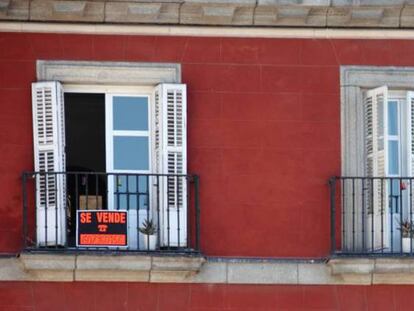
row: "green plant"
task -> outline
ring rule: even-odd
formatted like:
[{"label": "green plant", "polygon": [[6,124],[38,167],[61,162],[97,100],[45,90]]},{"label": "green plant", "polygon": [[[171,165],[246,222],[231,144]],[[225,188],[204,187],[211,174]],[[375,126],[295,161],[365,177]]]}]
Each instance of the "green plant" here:
[{"label": "green plant", "polygon": [[149,235],[155,235],[157,230],[156,226],[153,222],[152,220],[145,219],[143,223],[139,230],[142,234]]},{"label": "green plant", "polygon": [[397,229],[401,231],[403,237],[406,238],[412,238],[414,234],[414,228],[412,222],[411,222],[407,220],[404,221],[399,223],[400,227]]}]

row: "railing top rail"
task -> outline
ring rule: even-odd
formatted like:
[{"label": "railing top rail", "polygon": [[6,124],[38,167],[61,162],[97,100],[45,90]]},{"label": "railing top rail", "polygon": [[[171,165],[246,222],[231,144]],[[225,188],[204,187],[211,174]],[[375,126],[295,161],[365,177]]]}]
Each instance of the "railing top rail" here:
[{"label": "railing top rail", "polygon": [[414,181],[414,176],[333,176],[329,178],[329,180],[333,180],[350,179],[388,179],[386,180],[395,179],[413,179]]},{"label": "railing top rail", "polygon": [[80,171],[76,171],[56,172],[23,171],[22,175],[28,176],[35,175],[102,175],[125,176],[152,176],[157,177],[157,176],[161,177],[165,176],[166,177],[198,177],[198,175],[196,174],[171,174],[149,173],[139,173],[117,172],[102,172]]}]

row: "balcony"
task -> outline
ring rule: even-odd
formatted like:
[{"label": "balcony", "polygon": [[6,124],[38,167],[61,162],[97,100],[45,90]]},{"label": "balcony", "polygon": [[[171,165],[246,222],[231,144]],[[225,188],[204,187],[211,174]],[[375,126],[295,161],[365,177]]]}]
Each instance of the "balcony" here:
[{"label": "balcony", "polygon": [[79,172],[24,172],[22,178],[23,200],[23,250],[27,252],[82,253],[133,253],[198,255],[200,250],[199,178],[195,175],[179,175]]},{"label": "balcony", "polygon": [[410,177],[332,177],[330,182],[331,228],[331,251],[333,256],[408,257],[414,255],[414,245],[413,206],[414,178]]}]

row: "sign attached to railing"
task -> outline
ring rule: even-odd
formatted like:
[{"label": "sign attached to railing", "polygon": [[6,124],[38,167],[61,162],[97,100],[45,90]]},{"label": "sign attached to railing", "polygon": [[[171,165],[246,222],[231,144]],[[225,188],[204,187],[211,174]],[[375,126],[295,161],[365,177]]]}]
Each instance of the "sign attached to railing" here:
[{"label": "sign attached to railing", "polygon": [[116,211],[94,210],[77,210],[77,247],[124,247],[128,246],[127,233],[128,226],[127,215],[127,211]]}]

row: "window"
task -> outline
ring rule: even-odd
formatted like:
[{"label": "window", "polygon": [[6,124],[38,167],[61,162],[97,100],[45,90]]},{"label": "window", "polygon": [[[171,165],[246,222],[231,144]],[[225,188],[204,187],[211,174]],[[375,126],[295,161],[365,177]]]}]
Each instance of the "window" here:
[{"label": "window", "polygon": [[413,110],[414,68],[345,66],[341,68],[341,130],[342,152],[342,174],[344,178],[341,183],[342,209],[342,250],[354,252],[400,252],[402,247],[402,236],[399,228],[402,221],[412,219],[412,203],[410,197],[410,180],[402,178],[413,176],[413,134],[414,126]]},{"label": "window", "polygon": [[[36,202],[37,242],[38,246],[74,245],[67,233],[71,231],[72,222],[67,222],[67,216],[75,217],[67,206],[79,205],[85,193],[80,193],[72,187],[80,182],[77,178],[74,182],[68,174],[58,172],[78,171],[107,173],[103,179],[97,175],[93,175],[96,182],[91,186],[91,180],[86,181],[86,199],[84,208],[91,204],[94,209],[111,209],[128,210],[128,237],[130,249],[141,249],[139,228],[145,219],[152,219],[159,229],[158,247],[187,247],[187,183],[175,175],[186,175],[186,85],[162,83],[155,86],[147,86],[142,88],[119,86],[94,87],[85,83],[77,87],[56,81],[34,83],[32,87],[33,93],[33,114],[35,161],[35,171],[52,173],[40,175],[36,183]],[[78,135],[76,139],[67,139],[74,133]],[[79,128],[87,130],[83,136]],[[89,203],[88,193],[94,197]]]}]

